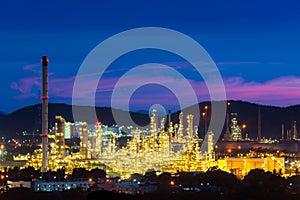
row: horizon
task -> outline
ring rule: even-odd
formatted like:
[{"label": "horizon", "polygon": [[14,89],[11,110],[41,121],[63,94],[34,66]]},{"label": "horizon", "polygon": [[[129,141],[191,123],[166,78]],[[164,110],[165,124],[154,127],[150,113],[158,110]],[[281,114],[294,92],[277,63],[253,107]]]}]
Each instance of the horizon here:
[{"label": "horizon", "polygon": [[[225,100],[228,102],[240,102],[244,103],[258,105],[256,106],[269,107],[281,108],[283,109],[291,107],[300,106],[300,104],[291,105],[287,106],[277,106],[264,104],[260,104],[247,101],[239,100],[234,100],[230,99],[232,100]],[[4,115],[8,115],[22,109],[29,107],[33,107],[39,105],[41,105],[41,103],[36,103],[38,104],[27,105],[23,107],[18,108],[9,113],[3,112],[0,109],[0,113]],[[129,112],[131,112],[143,114],[148,114],[146,113],[147,111],[150,116],[150,113],[151,109],[147,110],[129,110]],[[95,108],[104,108],[115,109],[124,111],[128,111],[128,110],[116,108],[105,106],[95,106]],[[171,114],[173,114],[180,111],[193,106],[197,104],[192,105],[181,109],[173,111],[171,109]],[[59,104],[69,106],[74,106],[71,104],[55,102],[49,102],[49,104]],[[74,105],[76,108],[76,106],[81,107],[93,107],[89,105]],[[198,102],[198,104],[201,104],[210,103],[210,101],[205,101],[201,102]],[[165,115],[159,115],[160,117],[165,116],[167,116],[167,114]],[[214,102],[218,102],[220,101],[216,101]],[[161,114],[162,112],[158,113]],[[160,109],[159,111],[161,111]]]},{"label": "horizon", "polygon": [[[41,77],[41,65],[40,60],[43,55],[49,56],[49,102],[72,104],[72,92],[75,79],[82,62],[93,48],[108,38],[120,32],[139,27],[162,27],[178,31],[190,37],[199,43],[213,60],[223,79],[226,93],[226,99],[237,99],[248,102],[279,107],[287,107],[300,104],[300,94],[297,90],[300,86],[300,61],[298,53],[300,49],[300,14],[297,9],[300,3],[295,1],[273,1],[271,6],[269,2],[252,1],[247,3],[236,0],[229,2],[205,2],[193,1],[183,2],[175,0],[171,3],[155,0],[150,3],[133,1],[125,2],[102,2],[92,1],[88,4],[55,0],[45,4],[33,1],[15,0],[1,3],[0,14],[3,20],[0,24],[0,39],[1,43],[0,52],[0,66],[5,72],[1,77],[0,93],[1,99],[0,112],[10,113],[23,107],[40,103]],[[174,53],[157,50],[145,49],[130,52],[117,58],[102,75],[95,94],[96,106],[111,107],[112,94],[118,82],[128,71],[137,66],[152,62],[150,76],[154,77],[154,84],[145,84],[138,88],[132,95],[129,100],[121,100],[117,102],[120,108],[125,108],[129,102],[129,110],[148,110],[155,104],[159,104],[167,110],[180,110],[179,99],[171,89],[159,84],[167,82],[174,87],[180,87],[182,79],[188,82],[194,90],[193,94],[182,89],[182,96],[189,100],[195,94],[198,102],[209,101],[211,96],[203,77],[195,73],[192,63]],[[182,74],[183,78],[154,73],[161,68],[157,63],[169,66]],[[119,86],[122,89],[138,85],[138,79],[143,79],[146,74],[133,74],[128,81]],[[82,98],[93,95],[86,91],[80,91],[79,95]],[[91,87],[90,83],[86,82],[85,88]]]}]

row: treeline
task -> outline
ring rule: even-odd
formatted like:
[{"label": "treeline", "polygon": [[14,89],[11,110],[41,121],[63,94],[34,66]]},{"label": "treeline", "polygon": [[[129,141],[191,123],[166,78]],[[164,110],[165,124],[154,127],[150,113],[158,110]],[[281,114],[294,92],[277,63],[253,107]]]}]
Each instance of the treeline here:
[{"label": "treeline", "polygon": [[95,180],[99,178],[103,178],[106,177],[106,173],[104,170],[96,168],[89,171],[84,168],[74,168],[74,169],[71,175],[66,175],[66,173],[65,169],[60,169],[56,171],[50,171],[42,173],[40,171],[36,170],[32,167],[25,168],[20,170],[17,166],[12,169],[10,169],[6,172],[0,172],[0,177],[1,175],[5,177],[5,179],[12,180],[34,181],[40,180],[53,181],[75,180],[84,180],[91,179]]},{"label": "treeline", "polygon": [[[157,191],[150,193],[136,195],[122,194],[117,194],[112,192],[97,190],[96,186],[91,190],[87,192],[83,192],[78,189],[56,193],[35,193],[29,190],[22,188],[10,190],[6,193],[0,195],[0,199],[20,199],[38,199],[74,199],[72,200],[82,199],[93,200],[107,198],[111,200],[125,200],[129,199],[150,200],[154,199],[161,200],[165,200],[169,199],[176,200],[187,199],[192,200],[208,198],[213,199],[236,199],[238,200],[243,199],[247,200],[254,199],[299,199],[300,195],[300,176],[295,176],[284,178],[280,175],[258,169],[252,170],[245,176],[243,180],[239,179],[234,175],[220,170],[216,168],[213,168],[204,173],[186,173],[184,172],[175,174],[165,173],[157,174],[155,171],[147,172],[144,176],[135,174],[128,181],[134,182],[135,179],[142,183],[146,183],[157,184]],[[74,170],[70,176],[66,177],[62,170],[57,172],[48,172],[48,180],[52,180],[55,176],[55,180],[78,179],[91,178],[95,180],[106,177],[105,171],[98,169],[89,171],[80,168]],[[31,168],[18,171],[20,177],[27,178],[40,176],[39,173]]]}]

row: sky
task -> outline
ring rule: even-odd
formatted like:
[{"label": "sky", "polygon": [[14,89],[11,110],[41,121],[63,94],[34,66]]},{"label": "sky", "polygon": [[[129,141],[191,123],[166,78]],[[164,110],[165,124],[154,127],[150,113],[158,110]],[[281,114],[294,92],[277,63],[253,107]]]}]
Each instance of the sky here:
[{"label": "sky", "polygon": [[[112,36],[126,30],[143,27],[161,27],[175,30],[187,35],[197,41],[207,52],[216,64],[223,79],[226,91],[227,99],[242,100],[265,105],[286,106],[300,104],[300,4],[297,0],[276,1],[245,1],[204,1],[200,0],[190,1],[181,1],[177,0],[167,1],[162,0],[142,1],[118,1],[114,0],[106,1],[57,1],[12,0],[0,2],[0,66],[1,72],[0,97],[0,112],[8,113],[23,107],[40,103],[41,77],[41,57],[45,55],[49,56],[49,102],[71,104],[73,84],[81,64],[91,50],[103,41]],[[182,58],[169,52],[165,52],[158,50],[139,50],[121,56],[110,65],[100,79],[95,99],[97,106],[110,106],[112,93],[117,82],[133,67],[147,63],[158,63],[170,66],[177,70],[192,86],[199,102],[211,100],[206,85],[201,76],[194,71],[192,65]],[[190,99],[191,93],[184,91],[175,95],[171,88],[164,87],[159,84],[162,80],[169,83],[174,87],[180,87],[181,80],[167,75],[154,73],[160,66],[152,64],[154,84],[141,85],[131,96],[129,102],[131,110],[147,110],[154,104],[161,104],[167,109],[175,110],[179,108],[178,94]],[[120,86],[125,88],[137,84],[136,80],[144,76],[139,74],[131,77],[128,82]],[[118,99],[121,108],[126,106],[127,99]],[[82,91],[82,96],[89,95],[86,91]],[[90,86],[87,81],[86,85],[87,91]]]}]

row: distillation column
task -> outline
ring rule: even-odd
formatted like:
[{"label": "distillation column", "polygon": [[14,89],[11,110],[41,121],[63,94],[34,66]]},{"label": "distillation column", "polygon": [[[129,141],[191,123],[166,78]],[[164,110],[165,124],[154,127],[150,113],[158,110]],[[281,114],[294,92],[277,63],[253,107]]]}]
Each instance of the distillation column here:
[{"label": "distillation column", "polygon": [[192,140],[193,136],[193,122],[194,116],[192,114],[188,114],[190,115],[187,115],[187,135],[189,140]]},{"label": "distillation column", "polygon": [[177,137],[179,138],[177,138],[179,142],[181,142],[183,138],[183,112],[180,112],[179,117],[179,121],[178,130]]}]

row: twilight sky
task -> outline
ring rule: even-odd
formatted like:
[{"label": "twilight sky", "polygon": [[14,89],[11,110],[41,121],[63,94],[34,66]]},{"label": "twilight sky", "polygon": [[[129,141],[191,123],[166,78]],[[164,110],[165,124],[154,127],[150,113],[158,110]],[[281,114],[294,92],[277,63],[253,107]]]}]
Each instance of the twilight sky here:
[{"label": "twilight sky", "polygon": [[[243,100],[268,105],[285,106],[300,104],[300,4],[297,0],[276,1],[263,1],[259,0],[243,1],[201,1],[156,0],[148,1],[118,1],[114,0],[104,1],[70,1],[54,0],[50,1],[18,0],[0,1],[0,66],[2,70],[0,89],[0,111],[8,113],[25,106],[39,103],[39,91],[41,87],[41,71],[40,60],[42,55],[48,55],[50,60],[49,67],[49,102],[65,103],[71,104],[73,82],[80,65],[89,52],[102,41],[111,36],[127,29],[150,26],[163,27],[179,31],[191,37],[201,44],[215,62],[223,78],[228,99]],[[102,76],[96,98],[97,106],[110,106],[110,96],[118,79],[131,68],[146,63],[159,63],[171,66],[182,74],[190,83],[195,90],[199,101],[209,100],[209,96],[203,79],[193,71],[189,63],[177,56],[170,53],[156,50],[143,50],[132,52],[117,59]],[[178,110],[178,102],[172,92],[167,88],[155,84],[141,86],[131,97],[130,106],[132,110],[146,110],[153,104],[158,103],[164,105],[166,109]],[[173,77],[152,74],[154,78],[167,81],[177,87],[179,81]],[[124,83],[124,87],[134,85],[137,77],[132,76],[130,82]],[[182,94],[189,98],[189,94],[183,90]],[[120,98],[120,108],[125,104]],[[153,65],[153,71],[159,66]],[[90,95],[82,91],[82,95]]]}]

